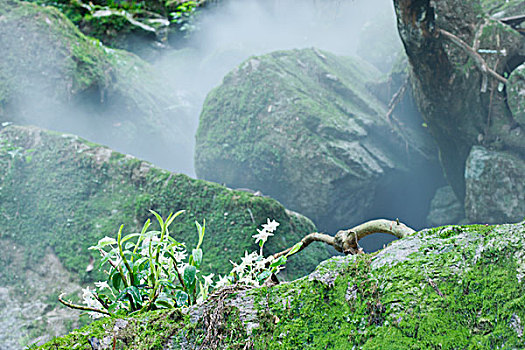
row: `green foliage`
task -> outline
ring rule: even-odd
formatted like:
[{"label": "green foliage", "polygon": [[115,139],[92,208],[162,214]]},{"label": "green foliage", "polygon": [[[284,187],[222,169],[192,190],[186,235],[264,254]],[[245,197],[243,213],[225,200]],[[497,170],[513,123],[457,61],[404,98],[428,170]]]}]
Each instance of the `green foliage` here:
[{"label": "green foliage", "polygon": [[195,12],[198,6],[197,1],[192,0],[188,1],[168,0],[166,3],[167,8],[174,8],[172,12],[170,12],[171,21],[176,24],[180,31],[189,32],[195,30],[194,20]]},{"label": "green foliage", "polygon": [[170,234],[170,226],[176,217],[183,213],[183,210],[170,215],[164,220],[158,213],[151,211],[157,221],[159,230],[148,230],[152,222],[148,219],[140,232],[122,235],[123,225],[119,230],[116,239],[108,237],[102,238],[97,245],[89,248],[100,252],[101,256],[100,267],[109,265],[107,272],[107,282],[96,283],[97,290],[93,292],[85,289],[84,302],[91,308],[105,311],[111,314],[123,312],[128,313],[194,305],[198,299],[203,300],[207,294],[211,284],[209,279],[203,278],[200,268],[203,255],[201,248],[206,227],[196,222],[198,237],[198,244],[189,257],[187,263],[182,262],[186,255],[185,244],[178,241]]}]

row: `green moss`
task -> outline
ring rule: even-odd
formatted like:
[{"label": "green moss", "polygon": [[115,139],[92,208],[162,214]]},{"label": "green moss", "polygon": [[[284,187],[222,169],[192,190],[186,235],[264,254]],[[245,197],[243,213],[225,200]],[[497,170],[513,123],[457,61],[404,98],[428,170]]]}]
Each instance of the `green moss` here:
[{"label": "green moss", "polygon": [[[524,341],[512,324],[525,317],[524,285],[516,280],[517,265],[512,253],[523,246],[502,248],[503,244],[491,247],[494,239],[512,239],[512,235],[502,238],[500,232],[495,232],[494,227],[473,226],[465,228],[484,237],[478,245],[464,246],[456,245],[437,254],[428,254],[424,247],[409,260],[391,267],[386,266],[376,270],[370,270],[370,257],[360,256],[350,261],[331,286],[314,281],[300,280],[292,284],[270,289],[261,290],[263,300],[269,300],[272,306],[268,312],[280,321],[264,325],[255,338],[259,340],[256,348],[287,349],[299,347],[309,349],[346,349],[351,348],[374,349],[417,349],[421,348],[466,349],[480,349],[504,347],[518,348],[524,345]],[[443,236],[440,229],[429,235],[434,239]],[[447,231],[460,235],[464,230],[459,228]],[[335,265],[322,266],[333,273]],[[479,246],[486,247],[481,253],[477,252]],[[522,225],[519,235],[525,235]]]},{"label": "green moss", "polygon": [[[511,225],[487,226],[482,225],[446,227],[427,230],[394,243],[383,252],[372,255],[362,255],[334,258],[322,263],[310,277],[271,287],[267,287],[231,294],[224,310],[225,322],[218,325],[222,339],[219,348],[237,349],[240,344],[253,344],[254,349],[466,349],[522,348],[525,344],[523,336],[523,321],[525,317],[525,287],[517,275],[523,262],[524,251],[525,223]],[[193,324],[187,317],[177,330],[164,326],[174,331],[174,348],[201,344],[206,332],[198,315]],[[257,327],[246,337],[247,322],[257,322]],[[410,257],[403,256],[406,249],[413,251]],[[387,254],[392,254],[397,258],[389,262]],[[193,318],[201,312],[192,310]],[[135,335],[134,340],[141,339],[141,335]],[[139,349],[134,344],[128,349]],[[251,316],[252,302],[255,314]],[[150,329],[160,329],[152,324]]]},{"label": "green moss", "polygon": [[[125,232],[137,230],[147,218],[153,218],[148,209],[154,210],[166,217],[170,212],[182,209],[187,211],[172,226],[173,235],[190,246],[195,245],[197,236],[194,222],[206,220],[207,230],[203,248],[205,252],[203,270],[218,273],[229,272],[229,260],[243,255],[245,249],[249,251],[256,249],[252,236],[258,227],[269,218],[279,221],[281,225],[274,239],[268,242],[268,251],[275,251],[286,248],[299,240],[305,234],[316,230],[313,224],[304,217],[287,213],[280,203],[268,198],[257,197],[244,192],[232,191],[216,184],[192,179],[184,175],[173,174],[132,158],[121,156],[99,146],[95,147],[78,139],[47,133],[37,129],[9,127],[1,131],[0,138],[9,142],[23,150],[35,148],[30,162],[4,154],[0,159],[12,165],[0,171],[1,184],[0,199],[0,222],[3,227],[0,237],[10,239],[21,244],[31,244],[34,249],[28,250],[29,263],[37,263],[44,253],[46,247],[51,247],[67,268],[85,278],[91,279],[85,271],[89,258],[88,247],[96,243],[101,237],[115,235],[120,224],[125,224]],[[290,276],[297,276],[313,268],[320,257],[324,255],[323,249],[316,249],[312,253],[304,255],[306,259],[290,265]]]}]

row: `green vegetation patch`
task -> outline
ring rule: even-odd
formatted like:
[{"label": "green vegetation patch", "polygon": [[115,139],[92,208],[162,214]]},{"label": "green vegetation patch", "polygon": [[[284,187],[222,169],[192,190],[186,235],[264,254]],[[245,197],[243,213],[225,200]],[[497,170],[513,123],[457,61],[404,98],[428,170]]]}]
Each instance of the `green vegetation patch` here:
[{"label": "green vegetation patch", "polygon": [[[310,276],[288,283],[231,293],[226,300],[221,320],[214,329],[205,327],[206,321],[217,304],[213,296],[208,303],[188,310],[190,316],[170,338],[165,337],[164,347],[171,344],[174,349],[206,344],[206,337],[210,331],[219,337],[218,349],[297,349],[468,349],[521,348],[525,346],[523,334],[525,315],[525,287],[522,282],[525,277],[525,223],[512,225],[488,226],[483,225],[445,227],[422,231],[412,236],[395,242],[382,251],[371,255],[336,257],[322,263]],[[134,339],[138,341],[143,335],[136,334]],[[129,349],[140,349],[133,344]]]},{"label": "green vegetation patch", "polygon": [[[225,274],[231,267],[230,261],[256,248],[252,237],[258,227],[269,218],[277,220],[281,224],[274,238],[267,244],[268,252],[282,250],[294,244],[306,234],[317,229],[307,218],[285,210],[283,206],[274,200],[228,189],[219,185],[168,172],[129,156],[124,156],[101,146],[94,145],[71,135],[47,132],[36,128],[8,127],[0,131],[0,138],[6,146],[0,150],[0,161],[3,166],[0,171],[0,223],[2,230],[0,237],[31,247],[27,251],[29,263],[38,263],[47,247],[51,247],[67,269],[87,280],[101,278],[99,274],[91,275],[85,271],[91,254],[95,253],[86,249],[105,236],[114,237],[121,223],[125,233],[138,231],[145,220],[153,217],[149,209],[155,210],[164,217],[175,210],[187,210],[171,226],[172,236],[190,247],[196,245],[195,220],[202,222],[206,219],[207,231],[203,246],[206,253],[201,269]],[[316,247],[292,262],[288,270],[289,276],[299,276],[312,269],[319,260],[327,254],[323,247]]]}]

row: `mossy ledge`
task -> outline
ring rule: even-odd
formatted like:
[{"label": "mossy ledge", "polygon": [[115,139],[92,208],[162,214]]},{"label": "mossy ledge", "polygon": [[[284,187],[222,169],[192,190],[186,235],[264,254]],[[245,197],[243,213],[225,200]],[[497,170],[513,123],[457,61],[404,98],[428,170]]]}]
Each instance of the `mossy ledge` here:
[{"label": "mossy ledge", "polygon": [[[204,326],[219,303],[221,297],[211,298],[206,304],[180,311],[153,312],[125,319],[104,319],[44,345],[39,349],[91,349],[88,339],[114,349],[188,349],[217,347],[221,349],[374,349],[455,349],[521,348],[525,346],[523,323],[525,319],[525,248],[525,222],[493,226],[480,225],[443,227],[420,231],[412,236],[396,241],[376,254],[335,257],[324,262],[310,275],[292,282],[270,287],[232,292],[227,295],[221,308],[221,316],[213,315],[219,322],[210,328]],[[212,331],[216,339],[205,338]]]},{"label": "mossy ledge", "polygon": [[[235,191],[220,185],[159,169],[147,162],[115,152],[108,148],[88,142],[74,135],[50,132],[34,127],[8,126],[0,131],[0,164],[0,224],[2,228],[0,236],[33,247],[28,259],[36,263],[44,253],[46,247],[51,247],[67,269],[86,278],[85,268],[89,261],[88,247],[104,236],[114,236],[122,223],[128,233],[139,229],[147,218],[153,217],[148,210],[153,209],[165,217],[170,213],[181,209],[187,211],[172,224],[172,234],[190,247],[196,244],[197,235],[194,222],[206,220],[207,228],[204,245],[204,270],[219,273],[229,272],[230,260],[257,248],[252,237],[258,227],[269,218],[277,220],[281,224],[275,238],[268,242],[268,253],[284,249],[302,238],[305,234],[316,230],[311,221],[305,217],[287,210],[275,200],[240,191]],[[296,277],[311,271],[321,259],[327,257],[326,249],[320,248],[312,251],[289,266],[288,273]]]}]

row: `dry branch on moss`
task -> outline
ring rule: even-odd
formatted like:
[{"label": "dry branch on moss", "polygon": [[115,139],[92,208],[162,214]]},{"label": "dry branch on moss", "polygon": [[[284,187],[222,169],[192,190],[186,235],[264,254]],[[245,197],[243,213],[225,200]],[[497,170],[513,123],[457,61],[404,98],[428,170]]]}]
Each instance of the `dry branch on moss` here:
[{"label": "dry branch on moss", "polygon": [[[334,236],[321,233],[310,233],[301,240],[301,247],[294,254],[304,249],[313,242],[323,242],[332,246],[338,251],[347,254],[356,254],[360,252],[358,241],[367,236],[374,233],[388,233],[393,235],[398,238],[404,238],[414,233],[416,231],[397,220],[393,221],[384,219],[371,220],[347,230],[341,230]],[[283,251],[275,254],[272,256],[275,259],[289,254],[293,247],[291,247]]]}]

